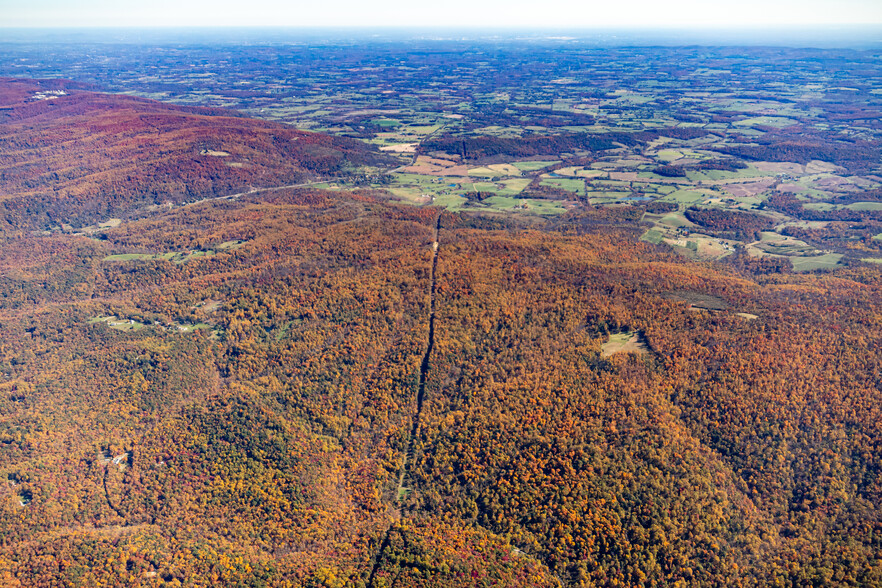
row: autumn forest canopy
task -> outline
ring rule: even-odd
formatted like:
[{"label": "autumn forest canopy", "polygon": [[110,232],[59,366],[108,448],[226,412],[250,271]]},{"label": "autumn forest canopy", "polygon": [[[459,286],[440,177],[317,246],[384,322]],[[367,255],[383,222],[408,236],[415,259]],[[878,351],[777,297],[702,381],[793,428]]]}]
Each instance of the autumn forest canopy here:
[{"label": "autumn forest canopy", "polygon": [[[879,77],[878,55],[764,54],[762,49],[646,49],[648,63],[627,47],[604,53],[486,48],[377,47],[324,47],[334,67],[289,47],[285,80],[274,77],[269,50],[227,48],[214,76],[196,76],[174,48],[145,49],[146,60],[167,68],[155,78],[120,65],[133,57],[119,49],[116,75],[96,64],[77,71],[60,54],[32,66],[43,79],[0,79],[0,585],[9,586],[465,587],[470,586],[870,586],[882,584],[882,191],[879,93],[866,81]],[[468,72],[459,86],[442,87],[444,71]],[[816,86],[829,68],[842,72],[834,85]],[[794,63],[782,83],[771,66]],[[31,59],[28,47],[9,47],[9,55]],[[234,74],[250,84],[226,84]]]}]

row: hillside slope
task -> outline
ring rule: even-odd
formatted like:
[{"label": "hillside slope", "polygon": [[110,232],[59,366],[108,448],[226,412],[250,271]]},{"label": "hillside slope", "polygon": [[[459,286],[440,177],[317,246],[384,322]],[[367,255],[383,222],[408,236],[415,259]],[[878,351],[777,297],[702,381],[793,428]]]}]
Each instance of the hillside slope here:
[{"label": "hillside slope", "polygon": [[135,97],[94,93],[68,82],[0,79],[0,174],[2,218],[11,228],[85,224],[146,205],[185,202],[204,197],[225,195],[260,187],[296,184],[336,174],[347,168],[382,161],[382,157],[359,141],[294,130],[286,125],[233,116],[221,110],[178,107]]}]

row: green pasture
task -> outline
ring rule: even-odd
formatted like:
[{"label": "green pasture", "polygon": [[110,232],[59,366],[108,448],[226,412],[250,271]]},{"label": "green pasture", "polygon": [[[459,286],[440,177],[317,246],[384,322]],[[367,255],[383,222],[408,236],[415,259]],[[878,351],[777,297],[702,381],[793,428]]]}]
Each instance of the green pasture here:
[{"label": "green pasture", "polygon": [[839,262],[843,256],[840,254],[831,253],[819,256],[805,257],[793,256],[789,258],[793,266],[793,271],[800,272],[811,271],[821,269],[831,269],[839,266]]},{"label": "green pasture", "polygon": [[658,222],[662,225],[677,228],[685,227],[690,228],[695,227],[694,223],[691,223],[681,212],[673,212],[663,216]]},{"label": "green pasture", "polygon": [[558,160],[551,160],[549,161],[528,161],[512,162],[512,165],[522,171],[535,171],[561,162]]},{"label": "green pasture", "polygon": [[385,128],[394,128],[402,125],[401,121],[394,119],[383,118],[379,119],[374,119],[369,122],[375,124],[380,127]]},{"label": "green pasture", "polygon": [[620,191],[590,191],[586,194],[592,201],[597,200],[605,200],[616,201],[622,198],[630,195],[630,192]]},{"label": "green pasture", "polygon": [[[503,180],[499,182],[475,182],[470,184],[473,192],[491,192],[497,195],[504,196],[510,196],[520,194],[530,184],[531,180],[526,178],[512,178],[514,179]],[[470,185],[466,184],[464,187]]]},{"label": "green pasture", "polygon": [[567,191],[577,193],[582,193],[585,188],[585,183],[583,179],[555,178],[543,177],[540,183],[540,185],[558,188]]},{"label": "green pasture", "polygon": [[664,235],[662,232],[655,229],[648,229],[639,239],[656,245],[661,244],[664,237]]},{"label": "green pasture", "polygon": [[825,211],[836,210],[844,208],[843,206],[835,205],[830,203],[824,202],[808,202],[802,205],[807,210],[812,210]]},{"label": "green pasture", "polygon": [[488,177],[496,177],[521,176],[521,170],[513,165],[509,164],[495,164],[491,165],[468,169],[469,176]]},{"label": "green pasture", "polygon": [[[593,187],[618,189],[630,191],[632,182],[628,181],[620,180],[594,179],[588,179],[588,185]],[[645,186],[650,184],[641,184]]]},{"label": "green pasture", "polygon": [[393,173],[392,178],[395,183],[394,188],[404,188],[413,189],[423,193],[430,193],[435,194],[447,191],[458,189],[457,187],[451,187],[450,184],[458,184],[463,179],[457,177],[455,181],[448,178],[426,175],[402,173]]},{"label": "green pasture", "polygon": [[457,211],[461,209],[467,201],[465,198],[457,194],[442,194],[436,196],[433,203],[436,206],[442,207],[452,211]]},{"label": "green pasture", "polygon": [[679,189],[673,192],[664,196],[659,200],[665,201],[674,202],[686,205],[702,201],[709,196],[718,196],[718,195],[707,190],[697,190]]},{"label": "green pasture", "polygon": [[657,160],[667,163],[675,161],[681,159],[685,156],[683,152],[675,149],[662,149],[657,152],[655,156]]},{"label": "green pasture", "polygon": [[865,211],[875,211],[882,210],[882,202],[857,202],[847,205],[844,207],[852,210]]},{"label": "green pasture", "polygon": [[771,177],[775,175],[768,172],[762,172],[752,165],[748,165],[746,168],[734,171],[718,170],[694,171],[687,171],[686,174],[688,179],[693,182],[731,180],[738,179],[761,178]]},{"label": "green pasture", "polygon": [[553,215],[565,213],[566,209],[557,202],[553,201],[536,199],[521,199],[503,196],[492,196],[481,202],[494,209],[505,211],[523,211],[540,215]]}]

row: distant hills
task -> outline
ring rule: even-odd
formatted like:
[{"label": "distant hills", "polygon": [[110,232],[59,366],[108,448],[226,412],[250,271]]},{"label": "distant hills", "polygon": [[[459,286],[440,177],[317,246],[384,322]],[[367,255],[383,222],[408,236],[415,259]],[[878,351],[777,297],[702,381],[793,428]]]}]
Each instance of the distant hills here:
[{"label": "distant hills", "polygon": [[94,93],[81,84],[57,80],[36,81],[5,78],[0,79],[0,184],[4,189],[0,199],[0,224],[15,229],[85,224],[147,205],[182,202],[246,191],[251,188],[304,183],[333,175],[351,167],[382,161],[382,156],[360,141],[295,130],[285,125],[239,117],[230,111],[170,105],[136,97]]}]

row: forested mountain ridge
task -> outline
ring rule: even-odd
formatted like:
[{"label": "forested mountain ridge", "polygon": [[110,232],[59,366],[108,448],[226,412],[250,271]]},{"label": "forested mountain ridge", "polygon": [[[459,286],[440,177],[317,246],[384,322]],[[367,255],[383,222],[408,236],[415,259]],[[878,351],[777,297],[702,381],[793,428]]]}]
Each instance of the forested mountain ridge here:
[{"label": "forested mountain ridge", "polygon": [[79,226],[149,205],[177,204],[205,197],[222,196],[257,188],[304,183],[331,176],[361,165],[384,161],[384,157],[360,141],[295,130],[285,125],[241,117],[225,110],[168,105],[142,98],[98,93],[82,89],[82,84],[55,80],[33,81],[7,78],[0,80],[0,176],[4,225],[10,228],[47,228],[64,224]]},{"label": "forested mountain ridge", "polygon": [[[738,253],[731,263],[697,263],[640,240],[643,210],[638,206],[586,207],[557,216],[475,215],[393,204],[381,190],[334,191],[300,188],[261,191],[167,208],[86,234],[8,232],[0,246],[0,577],[9,586],[661,586],[876,585],[882,582],[880,461],[882,388],[882,275],[869,264],[814,274],[780,273]],[[265,125],[228,117],[221,126],[200,114],[162,114],[177,121],[173,131],[205,142],[198,150],[234,153],[224,129]],[[14,104],[24,130],[37,129],[50,108],[78,108],[74,94]],[[90,147],[79,138],[66,144],[65,157],[87,159]],[[128,126],[103,134],[109,145],[124,145]],[[129,98],[90,96],[86,104],[128,104]],[[214,182],[208,165],[186,180]],[[316,144],[339,145],[334,139],[314,135]],[[352,161],[369,152],[351,148]]]}]

